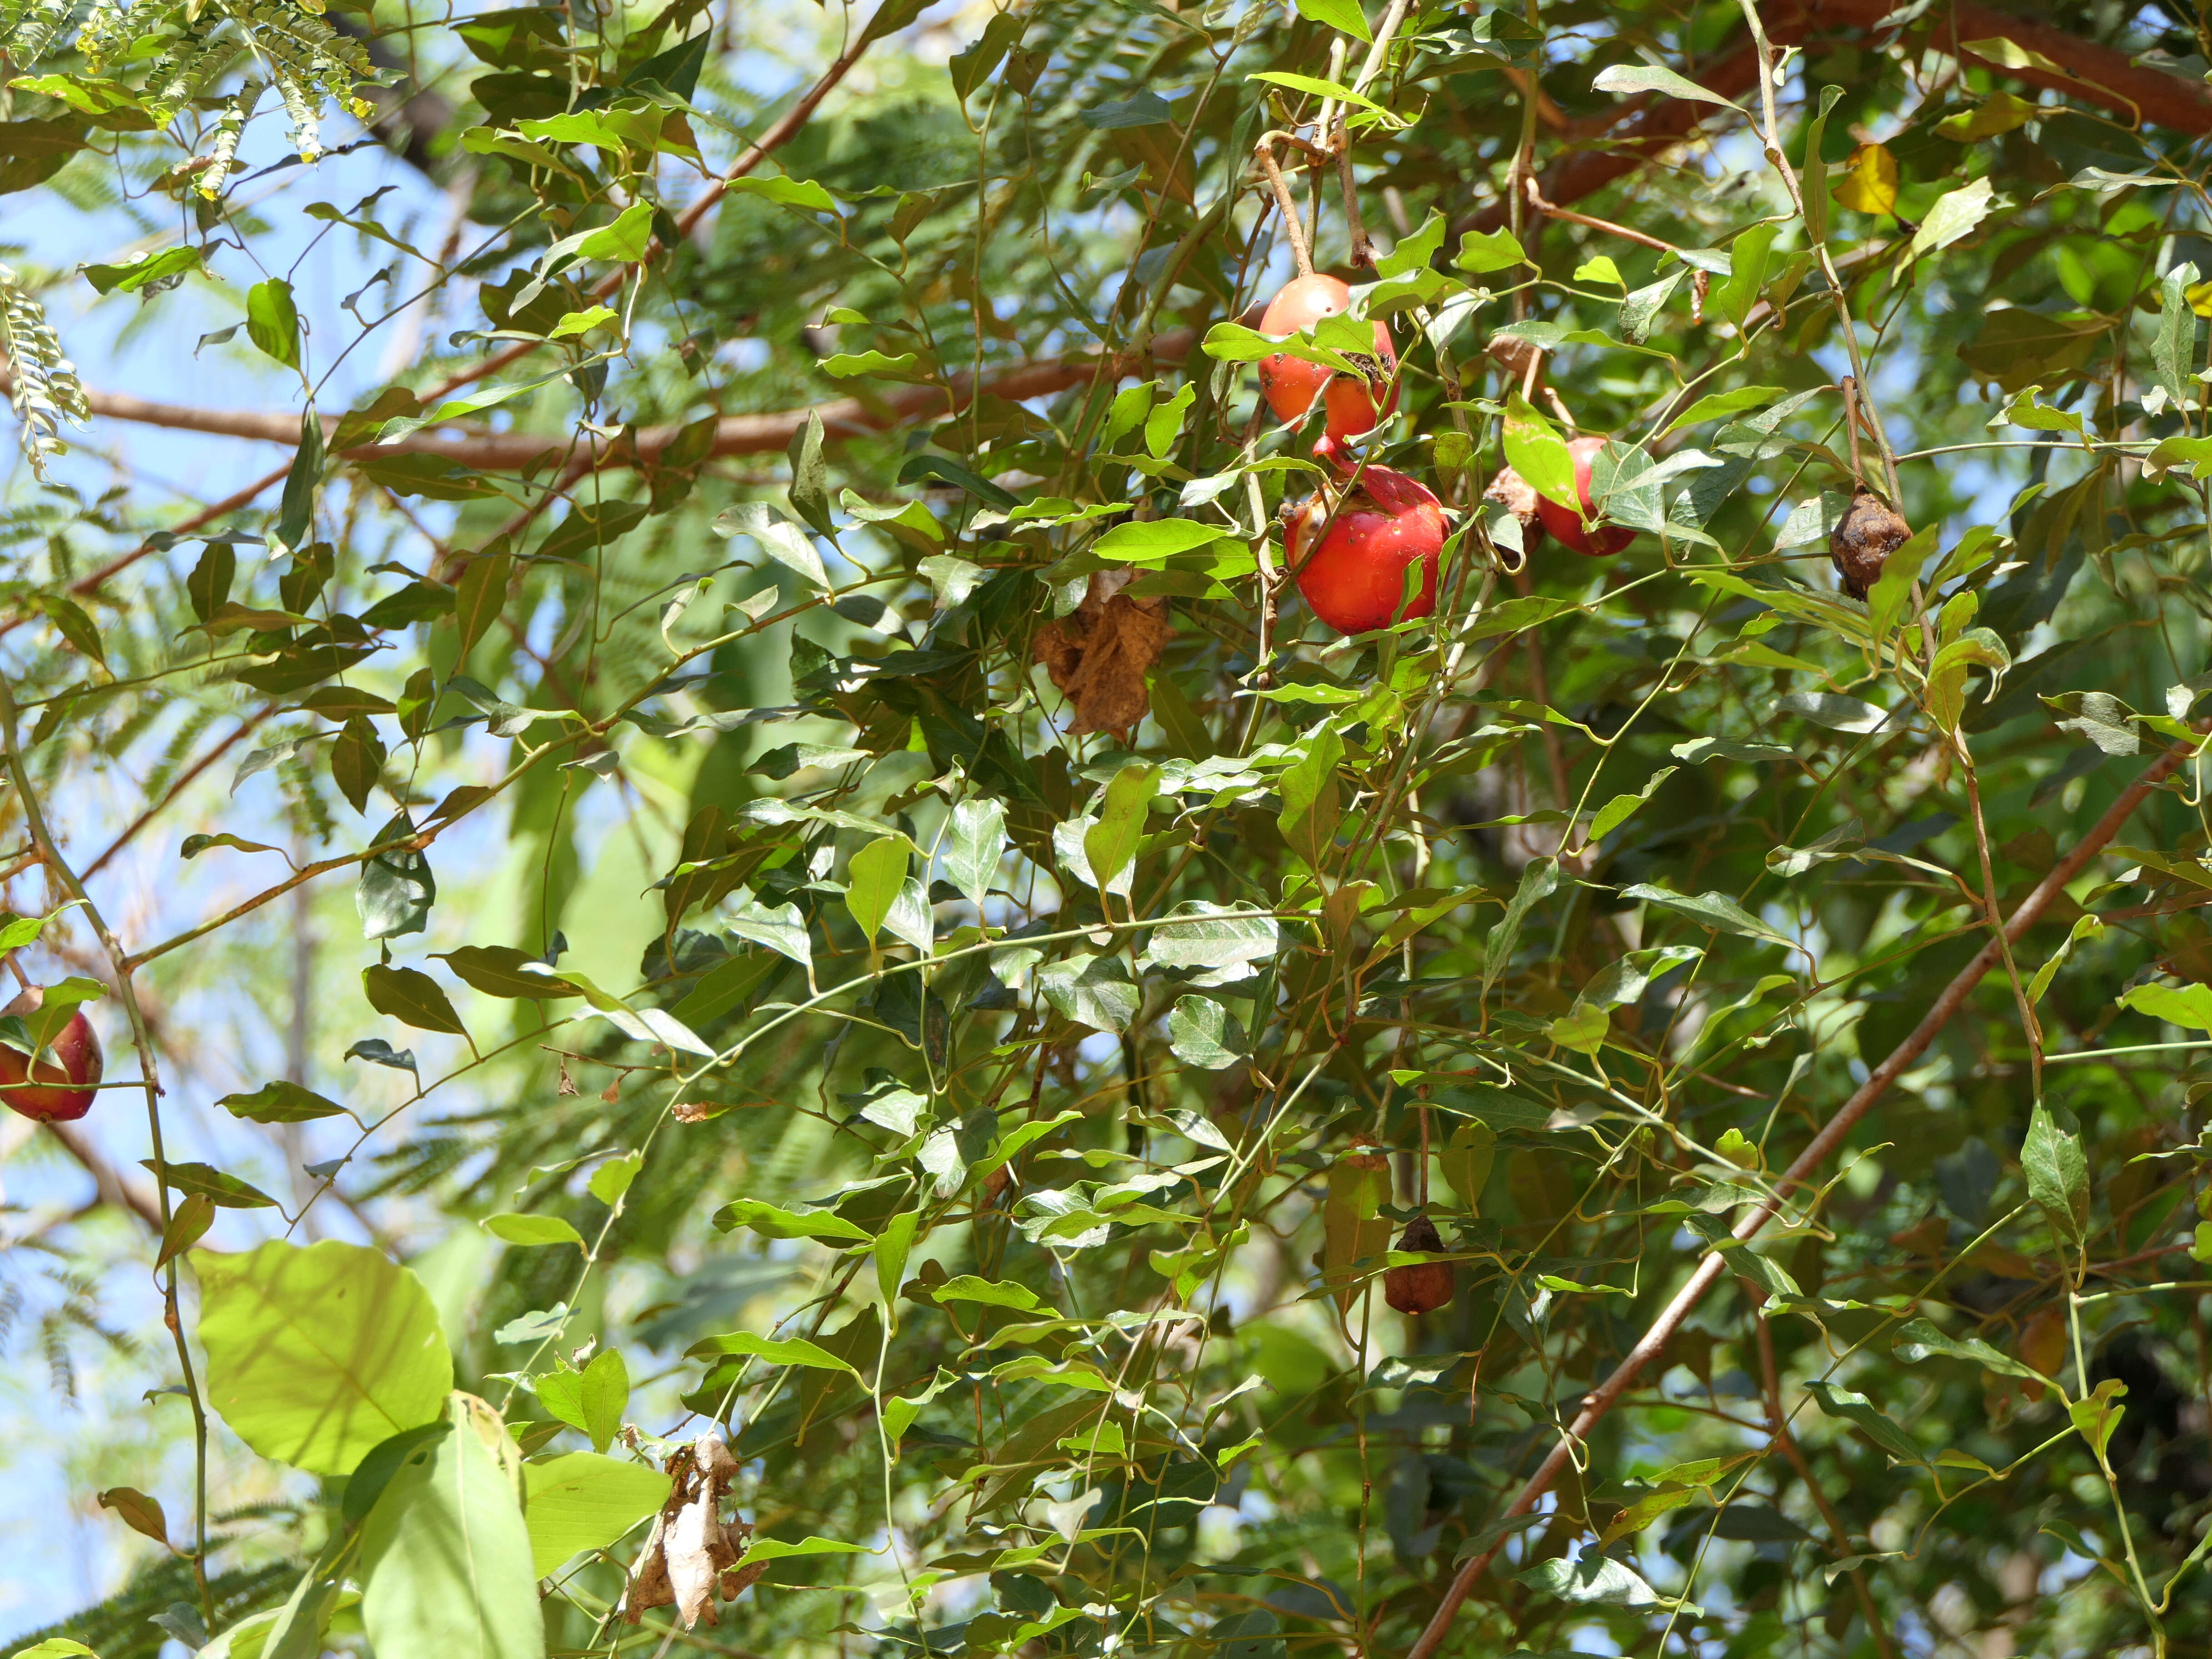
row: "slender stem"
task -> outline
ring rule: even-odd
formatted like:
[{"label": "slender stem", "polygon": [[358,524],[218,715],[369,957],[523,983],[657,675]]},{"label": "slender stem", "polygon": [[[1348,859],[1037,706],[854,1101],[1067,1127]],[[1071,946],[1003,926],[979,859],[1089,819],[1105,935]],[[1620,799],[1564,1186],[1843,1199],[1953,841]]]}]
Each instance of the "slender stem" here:
[{"label": "slender stem", "polygon": [[[160,1106],[161,1090],[154,1043],[136,988],[127,954],[54,840],[19,744],[17,706],[5,677],[0,675],[0,743],[4,743],[6,762],[29,833],[51,875],[80,904],[104,951],[131,1028],[133,1045],[140,1061],[155,1170],[161,1231],[166,1237],[172,1218]],[[179,1310],[177,1258],[172,1255],[161,1275],[165,1322],[171,1332],[195,1429],[195,1547],[191,1556],[204,1619],[211,1628],[216,1617],[204,1565],[208,1546],[207,1419]]]},{"label": "slender stem", "polygon": [[1255,146],[1255,154],[1275,198],[1291,249],[1296,266],[1300,276],[1311,276],[1314,270],[1305,232],[1289,188],[1273,154],[1274,143],[1284,135],[1272,132],[1263,136]]}]

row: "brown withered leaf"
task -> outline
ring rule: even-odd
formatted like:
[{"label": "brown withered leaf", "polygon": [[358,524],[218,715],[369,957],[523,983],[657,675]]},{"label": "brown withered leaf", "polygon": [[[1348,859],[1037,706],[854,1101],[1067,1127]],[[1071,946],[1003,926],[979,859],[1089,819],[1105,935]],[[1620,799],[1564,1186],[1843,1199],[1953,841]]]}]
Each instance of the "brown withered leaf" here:
[{"label": "brown withered leaf", "polygon": [[1170,630],[1167,601],[1161,598],[1133,598],[1122,591],[1135,573],[1123,570],[1092,574],[1083,603],[1068,617],[1048,623],[1038,630],[1033,644],[1034,659],[1045,665],[1053,684],[1074,702],[1076,712],[1072,735],[1104,730],[1124,744],[1150,708],[1146,674],[1158,663]]},{"label": "brown withered leaf", "polygon": [[738,1472],[737,1462],[717,1435],[709,1434],[670,1455],[665,1466],[672,1478],[671,1496],[653,1522],[645,1547],[635,1561],[623,1604],[626,1621],[635,1626],[648,1608],[673,1605],[688,1631],[700,1622],[718,1623],[713,1599],[718,1587],[727,1600],[759,1576],[754,1569],[733,1570],[747,1543],[750,1528],[720,1520],[720,1506]]},{"label": "brown withered leaf", "polygon": [[1862,483],[1856,488],[1850,506],[1829,537],[1830,555],[1845,593],[1863,599],[1881,574],[1889,556],[1911,537],[1911,526],[1886,501]]}]

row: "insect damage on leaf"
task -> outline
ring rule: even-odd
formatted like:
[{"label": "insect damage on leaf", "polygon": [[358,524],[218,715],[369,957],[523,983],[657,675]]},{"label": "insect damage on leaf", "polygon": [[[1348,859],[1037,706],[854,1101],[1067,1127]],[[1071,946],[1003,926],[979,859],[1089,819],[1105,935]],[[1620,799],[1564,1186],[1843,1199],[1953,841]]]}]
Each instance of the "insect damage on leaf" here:
[{"label": "insect damage on leaf", "polygon": [[1122,570],[1092,574],[1084,601],[1070,617],[1047,623],[1035,636],[1034,658],[1045,666],[1054,685],[1074,702],[1076,713],[1072,735],[1106,731],[1125,744],[1150,707],[1146,676],[1158,662],[1171,630],[1167,600],[1158,598],[1135,598],[1121,591],[1136,573]]}]

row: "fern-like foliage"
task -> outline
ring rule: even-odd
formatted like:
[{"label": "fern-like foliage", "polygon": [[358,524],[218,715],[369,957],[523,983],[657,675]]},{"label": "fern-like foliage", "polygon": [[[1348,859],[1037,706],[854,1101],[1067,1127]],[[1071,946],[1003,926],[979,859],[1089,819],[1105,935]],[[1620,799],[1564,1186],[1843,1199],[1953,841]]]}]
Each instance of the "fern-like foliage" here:
[{"label": "fern-like foliage", "polygon": [[0,349],[3,348],[10,370],[9,399],[21,427],[21,443],[33,470],[43,480],[46,459],[66,449],[59,434],[64,418],[82,428],[88,422],[89,410],[74,365],[63,355],[59,340],[39,301],[21,283],[11,268],[0,264]]}]

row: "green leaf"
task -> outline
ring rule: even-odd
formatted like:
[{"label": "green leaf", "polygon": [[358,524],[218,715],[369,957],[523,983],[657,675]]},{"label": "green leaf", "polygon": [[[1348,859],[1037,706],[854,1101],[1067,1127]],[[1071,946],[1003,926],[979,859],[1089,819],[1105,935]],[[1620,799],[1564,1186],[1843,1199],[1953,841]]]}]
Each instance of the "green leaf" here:
[{"label": "green leaf", "polygon": [[1251,964],[1273,959],[1279,947],[1280,929],[1274,917],[1247,907],[1188,899],[1176,905],[1152,931],[1141,963],[1144,967],[1207,970],[1236,969],[1234,973],[1215,975],[1200,982],[1220,983],[1249,976]]},{"label": "green leaf", "polygon": [[481,554],[464,564],[457,587],[453,612],[459,639],[459,659],[464,660],[490,630],[504,607],[513,566],[513,557],[505,552]]},{"label": "green leaf", "polygon": [[1495,1158],[1496,1132],[1487,1124],[1476,1119],[1457,1124],[1438,1156],[1438,1164],[1448,1182],[1470,1212],[1479,1213],[1482,1194],[1490,1176]]},{"label": "green leaf", "polygon": [[852,854],[844,902],[863,939],[872,946],[908,878],[910,843],[901,835],[882,836]]},{"label": "green leaf", "polygon": [[1785,395],[1786,388],[1753,385],[1701,398],[1670,422],[1665,430],[1670,433],[1702,422],[1730,416],[1751,409],[1762,408]]},{"label": "green leaf", "polygon": [[1906,252],[1907,260],[1948,247],[1970,234],[2002,203],[1995,197],[1990,179],[1984,176],[1941,196],[1925,213]]},{"label": "green leaf", "polygon": [[1567,444],[1549,420],[1536,410],[1516,391],[1509,397],[1504,428],[1504,444],[1506,461],[1540,495],[1579,514],[1581,509],[1573,460]]},{"label": "green leaf", "polygon": [[[425,854],[403,847],[389,848],[364,862],[356,886],[356,902],[366,939],[379,940],[423,931],[436,893],[435,884]],[[416,830],[404,810],[376,832],[370,845],[411,838]]]},{"label": "green leaf", "polygon": [[1206,1070],[1221,1071],[1241,1062],[1249,1054],[1249,1039],[1237,1018],[1218,1002],[1188,994],[1177,1000],[1169,1017],[1170,1051],[1183,1063]]},{"label": "green leaf", "polygon": [[827,1209],[792,1211],[763,1200],[738,1199],[724,1206],[713,1216],[713,1223],[720,1231],[729,1231],[744,1225],[766,1237],[780,1239],[810,1238],[865,1243],[872,1237],[864,1229]]},{"label": "green leaf", "polygon": [[1523,870],[1522,878],[1501,921],[1495,926],[1484,941],[1483,995],[1486,1000],[1492,985],[1510,962],[1525,919],[1532,907],[1555,890],[1557,884],[1557,862],[1546,856],[1531,860]]},{"label": "green leaf", "polygon": [[1142,521],[1130,520],[1110,528],[1093,544],[1091,550],[1100,559],[1117,563],[1154,564],[1182,554],[1204,548],[1229,537],[1228,527],[1182,519],[1163,519]]},{"label": "green leaf", "polygon": [[1622,890],[1623,898],[1643,901],[1679,913],[1708,927],[1796,949],[1794,943],[1743,909],[1735,901],[1714,890],[1693,896],[1681,895],[1650,884],[1636,884]]},{"label": "green leaf", "polygon": [[1285,71],[1264,70],[1249,73],[1245,79],[1274,84],[1315,97],[1328,99],[1374,113],[1393,126],[1406,125],[1400,117],[1345,84],[1326,79]]},{"label": "green leaf", "polygon": [[833,1370],[858,1377],[860,1373],[851,1364],[812,1341],[803,1339],[768,1339],[745,1332],[710,1338],[688,1349],[687,1357],[699,1358],[712,1355],[732,1355],[760,1358],[771,1364]]},{"label": "green leaf", "polygon": [[980,912],[1004,854],[1006,842],[1006,813],[1004,805],[996,799],[972,799],[960,803],[951,813],[940,856],[949,879]]},{"label": "green leaf", "polygon": [[1623,794],[1613,797],[1595,815],[1587,832],[1586,840],[1589,844],[1595,844],[1628,820],[1678,769],[1672,767],[1662,767],[1653,773],[1642,790],[1633,794]]},{"label": "green leaf", "polygon": [[345,1108],[299,1085],[281,1079],[270,1081],[251,1093],[234,1093],[220,1098],[216,1103],[240,1118],[263,1123],[298,1122],[346,1115]]},{"label": "green leaf", "polygon": [[2108,1378],[2099,1383],[2091,1395],[2069,1402],[2068,1408],[2070,1421],[2094,1449],[2100,1462],[2104,1462],[2110,1441],[2125,1411],[2118,1402],[2118,1396],[2127,1392],[2127,1383],[2117,1378]]},{"label": "green leaf", "polygon": [[822,560],[810,537],[761,502],[744,502],[725,512],[714,520],[714,530],[722,534],[750,537],[769,557],[792,569],[817,588],[827,588],[830,584]]},{"label": "green leaf", "polygon": [[140,253],[130,260],[116,264],[87,264],[81,267],[82,274],[98,293],[155,293],[174,285],[201,267],[203,249],[191,246],[177,246],[155,252]]},{"label": "green leaf", "polygon": [[371,1645],[380,1655],[437,1655],[439,1659],[544,1659],[544,1619],[539,1609],[532,1542],[516,1483],[464,1413],[464,1396],[456,1398],[454,1431],[428,1443],[394,1474],[364,1524],[362,1535],[362,1626]]},{"label": "green leaf", "polygon": [[995,1281],[971,1274],[958,1275],[933,1288],[930,1296],[935,1302],[958,1301],[1028,1312],[1037,1311],[1048,1308],[1028,1286],[1008,1281]]},{"label": "green leaf", "polygon": [[823,451],[825,432],[819,413],[809,409],[805,422],[796,429],[787,451],[792,475],[787,494],[791,505],[807,526],[817,534],[834,538],[836,527],[830,509]]},{"label": "green leaf", "polygon": [[246,326],[250,340],[266,355],[288,368],[298,369],[301,365],[299,319],[289,283],[279,278],[270,278],[256,284],[248,293]]},{"label": "green leaf", "polygon": [[1085,833],[1083,847],[1093,884],[1101,892],[1119,891],[1127,896],[1126,887],[1116,888],[1115,883],[1130,866],[1144,833],[1146,816],[1158,787],[1159,768],[1133,762],[1121,768],[1108,785],[1098,822]]},{"label": "green leaf", "polygon": [[611,1208],[618,1205],[634,1182],[642,1165],[642,1153],[633,1152],[609,1159],[593,1171],[587,1182],[587,1191]]},{"label": "green leaf", "polygon": [[777,176],[747,176],[729,180],[729,188],[737,193],[755,195],[783,207],[803,212],[839,216],[836,203],[826,189],[817,182]]},{"label": "green leaf", "polygon": [[142,1166],[155,1172],[165,1186],[179,1192],[204,1196],[218,1207],[245,1209],[277,1206],[275,1200],[247,1182],[204,1163],[170,1160],[159,1165],[154,1159],[142,1159]]},{"label": "green leaf", "polygon": [[2035,1103],[2021,1156],[2030,1197],[2041,1208],[2058,1235],[2078,1247],[2086,1242],[2089,1200],[2087,1160],[2077,1134],[2060,1127],[2044,1102]]},{"label": "green leaf", "polygon": [[1733,101],[1666,69],[1649,64],[1613,64],[1602,69],[1591,81],[1592,89],[1626,96],[1655,91],[1668,98],[1700,101],[1733,109],[1740,107]]},{"label": "green leaf", "polygon": [[534,1576],[544,1578],[580,1553],[604,1549],[616,1543],[659,1510],[671,1495],[671,1477],[641,1463],[578,1451],[524,1467],[526,1522]]},{"label": "green leaf", "polygon": [[556,1217],[509,1212],[488,1217],[482,1224],[485,1230],[503,1241],[514,1245],[528,1247],[569,1243],[582,1249],[585,1242],[571,1223]]},{"label": "green leaf", "polygon": [[1898,1332],[1888,1345],[1906,1364],[1917,1364],[1930,1356],[1964,1361],[2003,1376],[2014,1376],[2032,1382],[2048,1382],[2047,1376],[1974,1336],[1949,1336],[1924,1318],[1911,1318],[1898,1326]]},{"label": "green leaf", "polygon": [[416,969],[373,963],[362,972],[365,997],[375,1011],[398,1019],[416,1029],[465,1036],[464,1026],[441,988],[428,975]]},{"label": "green leaf", "polygon": [[190,1255],[202,1289],[198,1337],[208,1355],[207,1398],[232,1431],[258,1453],[316,1474],[348,1475],[368,1449],[396,1433],[436,1419],[453,1378],[446,1336],[428,1295],[415,1275],[374,1249],[330,1239],[303,1247],[274,1240],[240,1255],[195,1251]]},{"label": "green leaf", "polygon": [[1038,969],[1036,984],[1048,1003],[1066,1018],[1098,1030],[1119,1033],[1127,1030],[1137,1013],[1141,995],[1120,957],[1078,954]]},{"label": "green leaf", "polygon": [[605,1452],[620,1430],[631,1388],[625,1362],[618,1349],[610,1348],[596,1355],[581,1370],[557,1370],[537,1378],[532,1385],[541,1404],[556,1419],[589,1435],[597,1451]]},{"label": "green leaf", "polygon": [[1934,131],[1941,136],[1962,143],[2001,135],[2025,125],[2039,115],[2039,106],[2004,90],[1997,90],[1972,109],[1936,122]]},{"label": "green leaf", "polygon": [[1882,1449],[1899,1461],[1917,1463],[1926,1461],[1917,1442],[1902,1428],[1874,1405],[1868,1397],[1824,1380],[1813,1380],[1805,1385],[1826,1415],[1852,1423],[1866,1431]]},{"label": "green leaf", "polygon": [[514,947],[468,945],[449,952],[433,953],[434,959],[443,960],[460,980],[483,994],[510,1000],[574,997],[583,994],[540,961]]},{"label": "green leaf", "polygon": [[1299,15],[1324,27],[1351,36],[1364,44],[1372,44],[1372,33],[1358,0],[1296,0],[1296,9]]},{"label": "green leaf", "polygon": [[1577,1001],[1565,1015],[1552,1019],[1547,1029],[1547,1035],[1552,1042],[1568,1049],[1594,1056],[1601,1049],[1611,1029],[1608,1017],[1604,1009]]},{"label": "green leaf", "polygon": [[2186,1029],[2212,1032],[2212,987],[2201,983],[2186,984],[2178,988],[2151,982],[2130,988],[2118,998],[2119,1006]]},{"label": "green leaf", "polygon": [[1631,1609],[1656,1609],[1673,1606],[1638,1574],[1620,1561],[1590,1553],[1571,1563],[1562,1558],[1551,1559],[1518,1575],[1519,1580],[1540,1592],[1576,1604],[1620,1607]]},{"label": "green leaf", "polygon": [[638,202],[627,208],[610,224],[585,234],[576,241],[575,251],[581,258],[633,264],[642,259],[650,238],[653,209],[650,203]]}]

